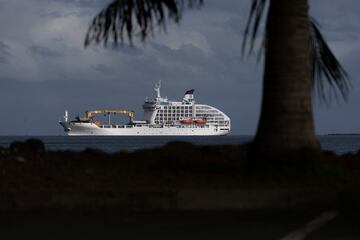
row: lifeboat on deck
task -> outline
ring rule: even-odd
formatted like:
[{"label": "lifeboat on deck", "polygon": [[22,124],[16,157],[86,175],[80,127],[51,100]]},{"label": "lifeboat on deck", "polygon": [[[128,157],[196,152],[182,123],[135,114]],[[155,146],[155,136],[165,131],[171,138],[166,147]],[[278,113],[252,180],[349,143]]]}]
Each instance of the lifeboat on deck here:
[{"label": "lifeboat on deck", "polygon": [[204,118],[197,118],[199,119],[194,119],[194,123],[199,124],[206,124],[207,122],[208,121]]},{"label": "lifeboat on deck", "polygon": [[193,123],[193,120],[190,118],[182,118],[184,119],[180,119],[180,123],[183,124],[187,124],[188,125]]}]

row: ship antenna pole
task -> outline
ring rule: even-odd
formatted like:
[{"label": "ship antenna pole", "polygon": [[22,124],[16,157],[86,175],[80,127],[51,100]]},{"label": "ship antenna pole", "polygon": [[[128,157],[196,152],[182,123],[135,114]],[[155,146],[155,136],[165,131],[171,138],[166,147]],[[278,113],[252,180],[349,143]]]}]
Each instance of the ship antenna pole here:
[{"label": "ship antenna pole", "polygon": [[68,110],[65,110],[64,117],[64,122],[68,122]]},{"label": "ship antenna pole", "polygon": [[161,84],[161,80],[158,80],[160,81],[156,84],[155,85],[155,89],[153,90],[155,90],[157,94],[157,98],[161,98],[160,92]]}]

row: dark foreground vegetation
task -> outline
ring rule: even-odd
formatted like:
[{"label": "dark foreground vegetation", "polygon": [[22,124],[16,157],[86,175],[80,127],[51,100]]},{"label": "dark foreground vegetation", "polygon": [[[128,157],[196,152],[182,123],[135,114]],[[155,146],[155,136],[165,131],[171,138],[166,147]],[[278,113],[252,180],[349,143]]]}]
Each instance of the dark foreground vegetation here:
[{"label": "dark foreground vegetation", "polygon": [[[121,192],[133,193],[133,201],[145,201],[148,195],[142,193],[172,194],[185,189],[211,190],[248,189],[313,189],[317,190],[328,189],[342,193],[352,202],[357,205],[359,198],[357,193],[360,186],[360,151],[355,154],[347,154],[340,156],[328,151],[318,152],[304,149],[298,152],[286,154],[275,159],[252,159],[249,154],[251,145],[198,146],[183,142],[172,142],[160,148],[139,150],[134,152],[120,151],[111,155],[98,150],[90,149],[81,152],[63,151],[46,151],[42,142],[38,140],[29,140],[25,142],[14,142],[8,149],[0,148],[0,211],[40,210],[48,207],[61,209],[61,206],[68,206],[75,202],[77,207],[82,206],[85,210],[99,206],[105,207],[109,202],[109,207],[120,198]],[[144,204],[151,208],[152,203]],[[85,201],[93,199],[91,203]],[[54,203],[47,205],[43,203]]]}]

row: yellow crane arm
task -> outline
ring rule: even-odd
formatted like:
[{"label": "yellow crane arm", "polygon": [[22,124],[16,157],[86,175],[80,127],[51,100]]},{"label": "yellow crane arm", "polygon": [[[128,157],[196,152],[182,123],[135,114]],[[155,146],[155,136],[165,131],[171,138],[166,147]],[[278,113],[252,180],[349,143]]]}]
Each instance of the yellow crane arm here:
[{"label": "yellow crane arm", "polygon": [[92,119],[95,115],[104,114],[113,113],[126,115],[132,120],[134,119],[135,115],[134,111],[124,110],[88,110],[90,111],[86,111],[86,118],[88,119]]}]

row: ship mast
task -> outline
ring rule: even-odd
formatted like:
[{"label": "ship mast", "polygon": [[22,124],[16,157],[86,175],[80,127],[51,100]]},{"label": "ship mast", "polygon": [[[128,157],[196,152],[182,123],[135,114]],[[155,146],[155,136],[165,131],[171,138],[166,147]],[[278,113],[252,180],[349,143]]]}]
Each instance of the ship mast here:
[{"label": "ship mast", "polygon": [[161,98],[160,92],[161,84],[161,80],[159,80],[159,81],[156,85],[155,83],[155,88],[154,89],[157,94],[157,98]]}]

